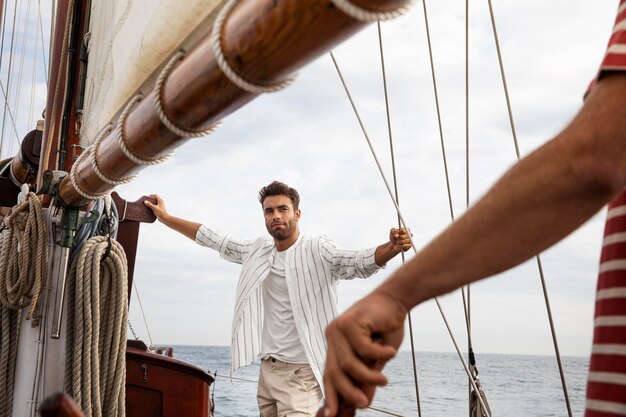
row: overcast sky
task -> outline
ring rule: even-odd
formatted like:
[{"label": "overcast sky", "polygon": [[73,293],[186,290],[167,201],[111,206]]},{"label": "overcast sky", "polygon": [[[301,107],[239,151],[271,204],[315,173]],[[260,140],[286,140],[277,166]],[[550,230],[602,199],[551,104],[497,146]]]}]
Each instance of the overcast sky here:
[{"label": "overcast sky", "polygon": [[[192,141],[164,165],[144,171],[139,179],[119,191],[130,200],[155,191],[165,198],[170,213],[219,227],[239,237],[254,238],[265,233],[257,192],[260,187],[277,178],[298,189],[302,199],[301,232],[309,235],[326,234],[348,249],[373,246],[384,242],[396,220],[395,212],[328,54],[300,71],[298,79],[287,91],[264,96],[228,118],[220,130],[209,137]],[[602,57],[615,15],[616,1],[590,3],[581,1],[495,1],[494,7],[522,156],[558,133],[581,105],[583,94]],[[449,224],[450,220],[421,2],[407,15],[382,26],[400,204],[419,249]],[[159,225],[142,225],[136,279],[154,343],[220,345],[230,344],[231,317],[239,267],[221,260],[218,255]],[[470,14],[470,201],[474,201],[516,160],[486,3],[474,2]],[[553,350],[536,262],[531,261],[496,279],[487,280],[472,287],[473,340],[476,352],[552,354]],[[564,355],[588,355],[591,343],[594,292],[602,224],[602,213],[569,238],[542,255],[561,350]],[[455,215],[460,215],[466,208],[465,162],[464,1],[429,3],[429,15]],[[336,49],[335,54],[384,168],[391,179],[391,169],[377,33],[375,24]],[[434,302],[425,303],[412,311],[416,350],[450,351],[454,349]],[[399,257],[371,279],[340,283],[340,307],[341,311],[378,285],[400,262]],[[440,299],[461,346],[466,344],[461,296],[458,292]],[[147,336],[136,304],[131,307],[131,319],[140,337]]]},{"label": "overcast sky", "polygon": [[[396,213],[328,54],[301,70],[297,81],[286,91],[263,96],[226,119],[222,127],[211,136],[189,142],[164,164],[144,170],[136,181],[117,190],[130,201],[152,192],[162,195],[171,214],[220,227],[240,238],[255,238],[266,233],[257,194],[261,186],[279,179],[298,189],[301,196],[301,232],[308,235],[326,234],[348,249],[374,246],[387,241],[389,228],[396,225]],[[602,58],[615,16],[617,1],[594,2],[565,0],[512,2],[502,0],[493,2],[522,156],[557,134],[582,104],[582,97]],[[451,223],[421,3],[416,4],[408,14],[382,27],[400,205],[419,249]],[[239,266],[222,261],[217,254],[196,244],[158,224],[142,225],[135,277],[154,344],[229,345],[232,312]],[[475,201],[516,159],[486,2],[472,2],[470,14],[470,201]],[[472,321],[475,352],[552,354],[553,350],[536,262],[531,261],[499,277],[472,286]],[[588,355],[591,344],[594,293],[603,217],[602,212],[574,234],[541,256],[562,354]],[[466,208],[465,145],[464,1],[428,2],[431,33],[455,216],[459,216]],[[336,56],[387,176],[392,177],[376,24],[335,49]],[[434,302],[427,302],[412,311],[416,350],[423,351],[454,351]],[[341,311],[377,286],[401,263],[399,257],[371,279],[339,283],[339,302]],[[467,344],[460,292],[440,298],[460,346]],[[135,294],[129,317],[139,337],[149,339]]]}]

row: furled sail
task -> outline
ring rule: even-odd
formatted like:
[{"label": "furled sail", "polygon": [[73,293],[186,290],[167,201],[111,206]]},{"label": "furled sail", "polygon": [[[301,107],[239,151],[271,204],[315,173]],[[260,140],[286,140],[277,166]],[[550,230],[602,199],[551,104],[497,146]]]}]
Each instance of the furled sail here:
[{"label": "furled sail", "polygon": [[207,33],[211,28],[209,22],[221,0],[186,0],[183,8],[179,0],[108,0],[106,1],[95,1],[91,4],[89,33],[85,41],[89,51],[89,63],[87,72],[81,142],[82,147],[91,144],[100,130],[118,113],[128,99],[148,83],[154,80],[154,71],[162,66],[165,59],[181,46],[190,44],[199,36]]}]

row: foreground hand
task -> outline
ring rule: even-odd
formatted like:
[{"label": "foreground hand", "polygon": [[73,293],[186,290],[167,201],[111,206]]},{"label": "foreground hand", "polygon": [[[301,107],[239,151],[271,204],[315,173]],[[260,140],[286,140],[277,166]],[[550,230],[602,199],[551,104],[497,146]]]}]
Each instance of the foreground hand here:
[{"label": "foreground hand", "polygon": [[[328,347],[326,367],[324,373],[325,397],[325,417],[335,416],[338,408],[338,397],[341,396],[345,402],[358,408],[366,408],[371,402],[376,386],[386,385],[387,380],[381,371],[383,365],[394,356],[403,338],[404,324],[407,311],[402,305],[386,294],[375,291],[357,303],[331,323],[326,330]],[[372,339],[375,335],[377,340]]]},{"label": "foreground hand", "polygon": [[164,201],[161,197],[156,194],[151,194],[150,196],[156,199],[157,203],[158,204],[154,204],[147,200],[144,201],[144,204],[151,209],[158,220],[162,222],[168,215],[165,205]]},{"label": "foreground hand", "polygon": [[405,252],[412,248],[411,236],[413,236],[409,228],[393,228],[390,230],[389,239],[390,243],[396,253]]}]

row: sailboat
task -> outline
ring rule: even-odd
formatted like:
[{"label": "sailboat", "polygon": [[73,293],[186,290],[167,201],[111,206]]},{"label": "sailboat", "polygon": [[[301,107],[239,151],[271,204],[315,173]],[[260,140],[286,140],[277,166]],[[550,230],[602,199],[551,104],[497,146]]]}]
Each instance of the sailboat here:
[{"label": "sailboat", "polygon": [[[148,68],[147,81],[143,81],[137,82],[129,87],[115,79],[111,81],[93,84],[84,86],[86,101],[86,105],[90,105],[89,99],[98,95],[106,95],[111,87],[121,85],[128,89],[124,92],[111,92],[112,97],[117,95],[122,97],[121,102],[116,104],[107,103],[107,100],[97,100],[106,103],[103,111],[86,111],[82,113],[75,112],[66,117],[66,122],[60,115],[64,111],[63,106],[55,108],[55,106],[51,105],[46,106],[46,116],[45,120],[46,126],[43,127],[42,132],[49,132],[55,131],[58,133],[48,133],[48,136],[62,136],[57,132],[61,132],[64,123],[69,132],[74,131],[73,127],[77,125],[81,126],[81,139],[86,138],[92,140],[99,136],[107,127],[109,120],[119,120],[119,116],[123,115],[125,107],[132,102],[132,97],[141,92],[147,93],[151,87],[146,88],[146,85],[151,86],[150,82],[154,82],[160,75],[168,58],[174,56],[173,52],[181,46],[177,44],[176,46],[170,46],[165,48],[168,53],[164,53],[157,59],[158,64],[153,66],[145,65],[139,65],[135,67],[131,67],[128,72],[135,74],[138,70]],[[90,55],[95,55],[101,52],[105,54],[105,62],[107,62],[107,55],[112,49],[107,49],[107,47],[115,43],[124,43],[122,36],[124,30],[116,25],[120,17],[133,12],[142,14],[136,10],[148,10],[154,8],[148,7],[137,9],[134,5],[127,10],[125,6],[131,3],[122,4],[121,6],[111,6],[112,3],[103,3],[94,2],[89,9],[87,2],[77,2],[72,6],[76,9],[90,10],[92,21],[95,16],[108,14],[110,18],[109,22],[101,23],[102,27],[112,28],[113,40],[94,40],[86,41],[84,35],[77,35],[74,37],[77,47],[73,49],[77,57],[80,54],[77,52],[83,48],[78,45],[86,44],[85,49],[88,49]],[[160,140],[147,140],[149,149],[141,152],[146,152],[138,156],[149,159],[160,155],[174,147],[174,143],[172,138],[166,139],[169,134],[165,133],[166,129],[161,125],[159,125],[160,121],[150,122],[153,124],[146,123],[143,117],[132,116],[137,113],[128,113],[128,133],[131,134],[136,130],[147,125],[148,129],[156,129],[159,133]],[[110,140],[103,139],[101,150],[102,155],[107,154],[115,155],[122,158],[117,162],[104,162],[101,169],[105,173],[117,179],[133,174],[136,168],[133,164],[126,161],[119,150],[115,150],[115,142],[112,137],[114,132],[108,132]],[[76,168],[80,175],[78,182],[80,189],[87,194],[92,193],[100,193],[111,187],[103,185],[103,181],[98,180],[99,177],[89,167],[86,158],[81,161],[83,165],[82,169]],[[187,113],[180,110],[174,110],[170,114],[177,117],[171,117],[178,122],[181,126],[194,127],[199,123],[192,112]],[[225,94],[238,96],[236,103],[230,106],[236,107],[251,98],[251,94],[244,93],[244,94],[239,93],[236,87],[223,80],[220,84],[224,84],[227,90]],[[210,9],[201,19],[203,23],[199,26],[205,25],[216,17],[218,11],[217,4],[214,4],[212,9],[204,2],[198,7],[205,12]],[[84,201],[83,196],[72,191],[67,182],[61,187],[61,191],[65,190],[69,195],[66,202],[82,205]],[[56,28],[64,27],[62,21],[64,15],[67,20],[69,18],[67,12],[70,5],[64,2],[59,2],[56,15],[57,19]],[[75,159],[78,155],[78,150],[79,146],[72,147],[72,142],[69,145],[65,166],[66,170],[74,163],[76,163]],[[138,112],[147,106],[150,100],[143,99],[134,103],[128,108]],[[180,82],[179,78],[194,78],[192,77],[179,75],[177,79],[177,70],[175,69],[171,74],[172,85],[176,85]],[[265,70],[264,65],[258,68],[254,67],[244,71],[251,71],[251,74],[243,73],[252,79],[256,79],[255,72]],[[198,42],[198,38],[196,33],[191,33],[186,36],[187,45],[191,45]],[[138,50],[129,47],[127,48],[121,48],[123,54],[132,56],[138,53]],[[211,100],[215,100],[213,90],[202,89],[202,97],[210,97]],[[86,70],[86,72],[93,71],[96,73],[107,66],[89,65]],[[67,64],[62,61],[53,61],[50,68],[64,68]],[[123,168],[119,175],[112,175],[111,166],[118,165]],[[140,370],[143,358],[138,360],[139,364],[139,370],[138,379],[142,381],[146,379],[145,374]],[[283,71],[276,74],[276,79],[282,79],[284,75],[291,72],[291,66],[289,70],[282,68]],[[119,212],[124,213],[132,204],[121,202]],[[250,3],[242,2],[233,12],[233,16],[238,16],[237,10],[243,9]],[[136,32],[145,33],[146,40],[154,36],[148,31],[142,32],[141,29],[133,28]],[[212,119],[218,119],[225,114],[214,111],[211,115]],[[163,142],[165,145],[162,149],[150,148],[157,142]],[[98,184],[93,191],[84,190],[83,187],[92,186],[94,181]],[[153,16],[142,16],[152,24],[158,18],[149,19]],[[161,8],[166,11],[165,17],[160,19],[166,20],[169,24],[167,11],[171,10],[165,7]],[[52,90],[55,92],[67,90],[56,85]],[[81,73],[81,63],[76,63],[77,69],[74,73]],[[68,78],[64,76],[58,77],[50,76],[51,82],[56,78],[62,80]],[[77,20],[76,26],[86,25],[86,21]],[[280,65],[274,62],[270,63],[264,62],[265,66]],[[91,124],[89,118],[97,117],[100,118]],[[105,46],[104,48],[97,47],[98,42],[103,42]],[[110,151],[108,147],[102,151],[109,143],[114,146]],[[210,383],[210,378],[202,376],[207,384]],[[189,25],[184,20],[180,25],[184,27]],[[317,2],[312,2],[311,8],[315,9]],[[165,86],[166,95],[168,91],[169,84]],[[63,95],[71,93],[56,93],[58,99],[59,94]],[[233,27],[238,28],[241,26],[232,23]],[[96,74],[94,78],[99,80],[100,75]],[[192,14],[197,12],[197,9],[189,8],[193,10]],[[309,5],[304,5],[303,10],[307,9]],[[61,30],[55,30],[55,33],[59,34]],[[186,100],[177,96],[177,100]],[[327,8],[330,3],[323,3]],[[53,101],[54,94],[49,95]],[[149,30],[158,31],[158,29],[152,28]],[[113,74],[117,74],[117,70],[113,70]],[[225,30],[229,30],[228,23]],[[86,173],[83,178],[81,172]],[[87,144],[82,144],[85,149]],[[39,175],[43,175],[42,169]],[[153,378],[147,378],[152,382]],[[164,103],[168,104],[167,98]],[[156,124],[161,127],[155,128]],[[260,80],[265,81],[261,76]],[[136,150],[132,145],[131,149]],[[99,5],[102,9],[97,9]],[[276,21],[272,23],[276,26]],[[316,39],[317,43],[321,39]],[[99,89],[99,93],[94,91]],[[95,30],[91,35],[94,36]],[[349,23],[355,23],[350,20]],[[58,119],[55,120],[55,114]],[[79,145],[75,142],[73,145]],[[242,16],[240,19],[245,20]],[[84,33],[88,32],[83,29]],[[136,106],[135,110],[132,106]],[[121,49],[116,48],[116,51]],[[122,215],[121,218],[126,217]]]},{"label": "sailboat", "polygon": [[[44,121],[30,135],[17,157],[3,163],[6,187],[19,186],[22,190],[13,209],[4,219],[2,272],[7,282],[3,298],[3,322],[4,374],[3,413],[14,416],[35,415],[41,401],[58,390],[67,390],[88,415],[164,416],[209,414],[208,388],[214,379],[204,371],[149,350],[142,342],[125,343],[127,306],[137,240],[138,222],[150,220],[141,201],[134,203],[109,196],[112,189],[129,181],[141,168],[165,161],[168,152],[189,139],[211,134],[218,120],[260,94],[287,86],[283,76],[365,25],[373,16],[394,15],[405,3],[391,0],[368,11],[344,1],[325,4],[314,2],[226,2],[215,17],[217,2],[187,4],[186,15],[174,20],[168,10],[174,3],[163,1],[152,15],[147,14],[151,1],[141,7],[128,2],[88,2],[68,0],[56,3],[50,64],[50,83]],[[125,54],[147,56],[149,62],[140,62],[130,74],[138,77],[131,80],[119,75],[118,47]],[[128,39],[152,38],[151,30],[163,31],[163,22],[174,34],[172,41],[160,38],[156,51],[142,41],[135,52]],[[309,23],[311,28],[293,24],[294,15]],[[16,195],[14,191],[3,205],[10,205]],[[42,199],[47,208],[43,219]],[[15,313],[28,305],[28,312]],[[162,60],[168,56],[169,62],[163,67]],[[136,26],[144,18],[144,28]]]}]

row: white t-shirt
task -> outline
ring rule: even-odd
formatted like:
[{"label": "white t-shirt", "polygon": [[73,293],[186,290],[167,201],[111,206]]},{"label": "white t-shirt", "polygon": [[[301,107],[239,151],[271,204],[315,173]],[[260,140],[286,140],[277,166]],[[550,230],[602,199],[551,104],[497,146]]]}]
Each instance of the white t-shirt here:
[{"label": "white t-shirt", "polygon": [[304,348],[299,339],[287,287],[285,269],[285,252],[276,252],[275,256],[268,275],[262,284],[264,311],[264,324],[262,334],[262,349],[261,356],[264,360],[271,356],[284,362],[299,364],[304,364],[308,363]]}]

